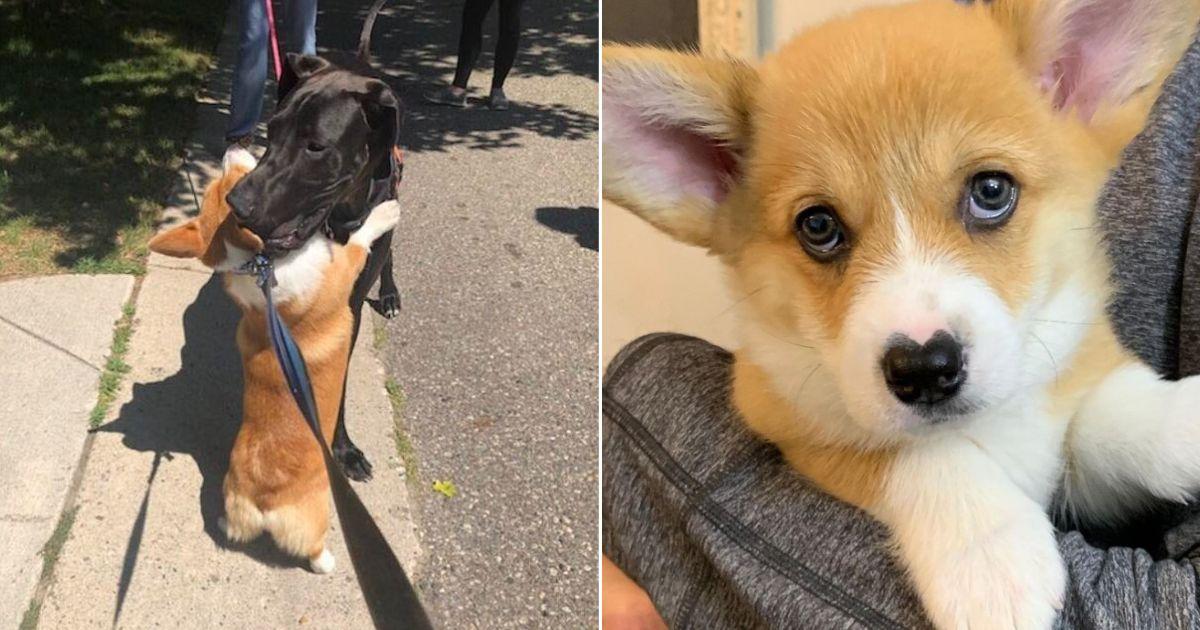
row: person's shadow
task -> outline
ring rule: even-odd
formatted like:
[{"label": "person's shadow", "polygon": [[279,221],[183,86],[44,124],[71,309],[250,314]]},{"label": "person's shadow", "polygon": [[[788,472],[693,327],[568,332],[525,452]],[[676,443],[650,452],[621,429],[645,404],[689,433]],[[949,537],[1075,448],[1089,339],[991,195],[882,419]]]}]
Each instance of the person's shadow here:
[{"label": "person's shadow", "polygon": [[222,486],[231,451],[242,417],[242,361],[235,344],[236,329],[240,314],[223,291],[220,279],[214,275],[202,288],[183,314],[185,340],[181,353],[181,367],[177,373],[154,383],[134,383],[132,399],[122,407],[117,418],[95,430],[123,435],[122,444],[128,448],[157,455],[138,516],[129,535],[122,574],[118,586],[117,615],[133,577],[148,512],[152,505],[151,492],[159,460],[182,456],[191,458],[203,479],[198,504],[206,532],[218,546],[242,551],[251,557],[270,566],[285,567],[299,566],[296,561],[277,549],[266,535],[249,544],[238,545],[228,542],[218,523],[224,511]]}]

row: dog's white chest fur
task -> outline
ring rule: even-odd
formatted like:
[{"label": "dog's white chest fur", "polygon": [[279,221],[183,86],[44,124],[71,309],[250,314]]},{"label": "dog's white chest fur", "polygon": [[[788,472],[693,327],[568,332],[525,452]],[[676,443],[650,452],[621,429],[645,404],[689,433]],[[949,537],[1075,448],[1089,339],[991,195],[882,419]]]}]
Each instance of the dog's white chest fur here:
[{"label": "dog's white chest fur", "polygon": [[[333,244],[324,234],[318,234],[309,239],[303,246],[277,259],[274,264],[274,271],[277,284],[272,288],[272,298],[277,305],[305,299],[319,289],[326,269],[333,259]],[[259,310],[265,309],[265,300],[253,277],[248,275],[232,275],[228,287],[231,297],[243,307]],[[227,244],[228,257],[216,271],[231,271],[243,265],[252,258],[251,252]]]},{"label": "dog's white chest fur", "polygon": [[1039,393],[1020,398],[981,415],[962,431],[962,437],[975,445],[1005,472],[1022,492],[1044,507],[1048,507],[1052,497],[1059,486],[1064,459],[1063,446],[1068,420],[1053,416],[1049,411],[1048,397]]}]

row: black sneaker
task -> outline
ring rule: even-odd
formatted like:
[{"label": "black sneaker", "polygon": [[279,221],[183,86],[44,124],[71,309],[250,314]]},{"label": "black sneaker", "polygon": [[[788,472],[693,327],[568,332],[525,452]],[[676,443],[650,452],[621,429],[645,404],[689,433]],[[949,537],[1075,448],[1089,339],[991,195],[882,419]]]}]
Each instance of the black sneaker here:
[{"label": "black sneaker", "polygon": [[461,108],[466,107],[466,91],[455,92],[451,87],[447,86],[432,92],[428,92],[424,94],[424,99],[428,102],[435,104]]},{"label": "black sneaker", "polygon": [[509,102],[504,92],[501,88],[493,88],[490,93],[487,103],[488,107],[493,110],[505,110],[509,109]]}]

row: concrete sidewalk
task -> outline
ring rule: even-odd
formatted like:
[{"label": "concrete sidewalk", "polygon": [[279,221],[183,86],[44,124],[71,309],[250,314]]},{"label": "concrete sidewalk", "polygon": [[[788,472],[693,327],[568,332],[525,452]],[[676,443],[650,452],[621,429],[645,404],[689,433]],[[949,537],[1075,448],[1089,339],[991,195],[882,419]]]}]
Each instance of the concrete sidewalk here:
[{"label": "concrete sidewalk", "polygon": [[[216,524],[222,512],[221,486],[232,443],[241,419],[241,363],[233,340],[238,314],[215,277],[197,263],[152,255],[137,297],[134,333],[126,359],[131,368],[116,402],[93,440],[74,506],[67,506],[74,519],[41,609],[40,628],[124,627],[208,628],[212,627],[271,628],[298,625],[315,628],[369,628],[370,622],[336,523],[328,539],[339,566],[332,575],[316,576],[276,550],[266,538],[246,546],[229,546]],[[410,573],[417,567],[418,548],[409,510],[404,472],[394,446],[394,423],[382,368],[371,346],[373,313],[368,312],[350,370],[348,409],[352,434],[376,464],[374,481],[355,486]],[[218,172],[230,71],[235,53],[231,19],[227,21],[216,65],[201,103],[187,158],[164,218],[169,226],[196,213],[195,198]],[[86,410],[78,417],[77,436],[85,434]],[[103,338],[111,336],[110,321]]]},{"label": "concrete sidewalk", "polygon": [[0,420],[5,438],[0,439],[0,550],[6,562],[0,563],[0,628],[17,628],[33,594],[43,568],[40,551],[51,537],[69,492],[85,441],[89,413],[97,401],[97,386],[112,339],[113,327],[134,286],[133,276],[113,275],[88,276],[80,275],[31,278],[0,283],[0,348],[4,348],[4,361],[0,362],[0,398],[6,402]]}]

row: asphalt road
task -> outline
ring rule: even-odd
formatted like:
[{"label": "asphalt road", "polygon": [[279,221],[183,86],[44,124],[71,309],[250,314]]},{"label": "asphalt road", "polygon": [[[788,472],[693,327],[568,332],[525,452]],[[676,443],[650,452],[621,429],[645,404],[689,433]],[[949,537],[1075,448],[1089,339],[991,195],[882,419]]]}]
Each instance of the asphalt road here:
[{"label": "asphalt road", "polygon": [[[413,499],[424,557],[416,580],[441,628],[576,628],[596,626],[598,174],[597,1],[527,2],[521,51],[506,90],[515,107],[509,112],[491,112],[479,101],[490,81],[496,15],[489,16],[480,68],[472,78],[476,99],[465,111],[424,105],[419,94],[450,80],[461,2],[394,2],[377,23],[373,50],[377,64],[391,74],[407,109],[403,140],[408,152],[402,198],[404,213],[395,243],[396,269],[404,310],[388,326],[384,362],[406,395],[403,416],[411,434],[419,469]],[[367,2],[321,1],[321,45],[351,49]],[[431,490],[434,480],[452,480],[460,493],[451,499]],[[385,465],[391,453],[368,453],[377,467]]]}]

